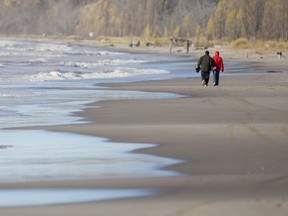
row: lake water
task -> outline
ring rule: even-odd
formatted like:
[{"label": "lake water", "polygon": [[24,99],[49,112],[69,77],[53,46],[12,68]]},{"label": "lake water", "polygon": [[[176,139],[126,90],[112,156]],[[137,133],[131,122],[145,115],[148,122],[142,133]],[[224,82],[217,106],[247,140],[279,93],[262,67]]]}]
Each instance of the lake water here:
[{"label": "lake water", "polygon": [[[183,66],[187,65],[187,70],[178,70],[180,58],[167,55],[139,54],[132,54],[116,52],[109,48],[99,48],[92,46],[74,44],[56,41],[44,41],[12,39],[1,39],[0,44],[0,163],[0,182],[14,182],[95,179],[128,178],[137,178],[167,176],[176,176],[181,174],[163,169],[163,167],[183,162],[176,159],[134,153],[137,149],[154,147],[156,144],[119,143],[113,143],[106,138],[38,130],[15,130],[14,128],[33,126],[76,124],[88,123],[87,121],[73,114],[84,109],[87,104],[103,100],[126,99],[157,99],[178,97],[177,95],[164,93],[151,93],[131,91],[112,91],[96,85],[101,83],[124,82],[164,79],[188,75],[190,65],[194,67],[191,59],[182,59]],[[0,190],[0,206],[4,207],[55,204],[139,196],[152,195],[145,190],[120,190],[112,191],[108,189],[100,192],[95,189],[88,190],[82,189],[65,189],[46,190],[40,188],[36,190],[26,189]],[[28,195],[33,198],[23,199]]]},{"label": "lake water", "polygon": [[[15,130],[19,127],[36,126],[78,124],[90,123],[73,114],[84,109],[88,104],[104,100],[135,99],[158,99],[179,97],[178,95],[165,93],[149,93],[137,91],[111,91],[98,85],[102,83],[129,82],[151,80],[161,80],[175,78],[201,76],[194,71],[197,58],[160,54],[133,54],[116,52],[114,48],[74,44],[60,41],[42,40],[0,39],[0,46],[0,182],[20,182],[64,180],[140,178],[173,176],[177,176],[182,174],[163,169],[164,167],[184,162],[173,158],[167,158],[135,153],[137,149],[156,147],[153,143],[142,144],[134,143],[113,143],[106,138],[38,130]],[[157,191],[150,189],[145,190],[133,189],[101,189],[65,188],[49,189],[41,188],[0,189],[0,207],[7,207],[87,202],[101,200],[153,195]],[[230,62],[225,65],[227,71],[232,70],[235,64]]]}]

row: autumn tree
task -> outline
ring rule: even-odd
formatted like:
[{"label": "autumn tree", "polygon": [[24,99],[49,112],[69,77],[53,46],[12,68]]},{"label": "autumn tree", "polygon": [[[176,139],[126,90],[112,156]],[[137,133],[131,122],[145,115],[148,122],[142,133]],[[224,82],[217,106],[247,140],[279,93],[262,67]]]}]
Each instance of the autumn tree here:
[{"label": "autumn tree", "polygon": [[270,38],[268,39],[275,38],[288,39],[288,9],[287,2],[284,0],[268,0],[265,2],[264,9],[264,16],[263,21],[262,32],[265,38]]},{"label": "autumn tree", "polygon": [[127,36],[132,35],[136,36],[159,37],[168,37],[172,35],[183,37],[201,37],[205,36],[209,39],[236,39],[240,37],[252,38],[275,39],[288,39],[288,7],[287,0],[180,0],[80,0],[0,0],[0,34],[25,34],[78,35],[83,37],[87,37],[91,31],[96,36]]},{"label": "autumn tree", "polygon": [[[216,30],[215,28],[216,28],[214,20],[212,16],[211,16],[207,24],[206,31],[206,36],[208,40],[215,38],[215,34]],[[197,35],[200,33],[195,34]]]}]

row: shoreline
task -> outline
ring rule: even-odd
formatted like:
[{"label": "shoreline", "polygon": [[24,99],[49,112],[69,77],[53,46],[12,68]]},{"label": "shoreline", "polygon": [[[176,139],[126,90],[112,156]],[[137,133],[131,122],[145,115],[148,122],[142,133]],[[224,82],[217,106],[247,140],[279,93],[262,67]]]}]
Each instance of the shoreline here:
[{"label": "shoreline", "polygon": [[152,81],[132,83],[104,84],[113,90],[133,90],[155,92],[166,92],[186,95],[182,98],[153,100],[128,100],[104,101],[89,105],[83,112],[76,114],[94,122],[90,124],[39,127],[34,129],[43,129],[84,134],[110,138],[112,141],[144,143],[156,143],[157,147],[140,150],[140,152],[184,160],[188,163],[174,165],[168,169],[182,172],[186,176],[176,177],[111,180],[91,180],[43,182],[33,183],[0,184],[1,188],[43,187],[100,188],[157,188],[161,191],[160,195],[148,197],[119,200],[51,206],[1,209],[5,215],[30,215],[34,212],[38,215],[88,215],[92,212],[99,212],[99,214],[114,215],[124,214],[129,215],[165,215],[169,214],[180,215],[221,215],[232,211],[237,215],[263,215],[267,209],[275,215],[283,216],[288,209],[288,194],[285,189],[288,185],[286,163],[288,150],[287,99],[288,73],[284,73],[235,77],[221,76],[219,87],[200,87],[200,78],[194,78]]}]

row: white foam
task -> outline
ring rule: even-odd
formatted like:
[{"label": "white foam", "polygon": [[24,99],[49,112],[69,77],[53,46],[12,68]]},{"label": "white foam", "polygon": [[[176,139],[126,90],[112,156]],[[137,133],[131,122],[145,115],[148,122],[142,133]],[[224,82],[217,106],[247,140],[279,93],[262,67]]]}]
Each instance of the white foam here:
[{"label": "white foam", "polygon": [[53,81],[60,80],[71,80],[92,79],[117,78],[121,78],[137,76],[146,75],[152,75],[167,74],[170,72],[169,71],[157,69],[147,69],[125,68],[117,68],[112,71],[98,72],[63,72],[59,71],[41,72],[34,75],[32,75],[26,76],[26,80],[33,82],[51,81],[52,79]]},{"label": "white foam", "polygon": [[64,66],[68,66],[84,68],[94,68],[98,66],[111,65],[120,65],[131,64],[140,63],[144,63],[147,61],[141,60],[135,60],[131,59],[126,60],[114,59],[106,59],[98,60],[100,59],[95,59],[95,62],[90,63],[88,62],[61,62],[60,64]]},{"label": "white foam", "polygon": [[[9,92],[8,97],[0,97],[1,104],[0,115],[1,115],[0,122],[0,128],[10,128],[30,126],[55,125],[76,124],[87,123],[87,121],[73,114],[74,113],[83,110],[87,104],[94,102],[103,100],[136,99],[141,99],[174,98],[178,96],[172,94],[139,92],[129,91],[121,92],[123,91],[110,91],[103,88],[94,88],[88,84],[86,84],[87,89],[77,89],[79,88],[66,90],[64,86],[65,82],[56,82],[52,90],[50,83],[40,83],[38,84],[42,86],[47,84],[48,90],[44,89],[27,88],[27,86],[20,87],[18,90],[16,87],[13,91],[5,88],[9,85],[3,87],[3,89],[0,88],[0,92],[7,91]],[[71,80],[65,84],[71,85]],[[74,81],[78,84],[80,82]],[[6,95],[3,92],[2,95]]]},{"label": "white foam", "polygon": [[121,56],[125,55],[124,53],[114,52],[107,51],[91,50],[81,50],[73,51],[75,50],[71,50],[70,49],[69,54],[75,55],[79,55],[94,56],[107,56],[105,57],[114,56]]},{"label": "white foam", "polygon": [[16,45],[14,44],[18,44],[16,40],[9,40],[1,39],[0,42],[0,47],[12,47]]},{"label": "white foam", "polygon": [[58,44],[48,43],[40,43],[35,46],[34,50],[40,52],[38,51],[43,52],[47,52],[47,51],[55,53],[60,53],[69,52],[71,49],[72,48],[66,45],[68,44],[64,44],[56,43]]},{"label": "white foam", "polygon": [[47,61],[47,59],[41,58],[36,58],[28,60],[28,62],[35,63],[46,63]]},{"label": "white foam", "polygon": [[[71,114],[82,109],[88,103],[94,102],[104,99],[110,100],[114,98],[131,97],[127,92],[115,93],[116,94],[91,91],[74,92],[74,88],[84,89],[86,88],[90,90],[95,88],[95,84],[103,82],[128,81],[146,80],[146,79],[154,76],[171,73],[168,70],[149,68],[145,62],[157,61],[160,57],[151,58],[151,56],[143,55],[137,55],[107,51],[97,47],[67,44],[65,42],[45,41],[31,41],[13,39],[9,40],[0,40],[0,54],[3,65],[3,70],[1,67],[0,92],[0,102],[1,106],[0,111],[0,128],[42,125],[53,125],[79,123],[85,122],[83,120]],[[134,94],[133,98],[141,98],[142,94]],[[71,90],[63,90],[64,87]],[[103,94],[108,97],[103,98]]]}]

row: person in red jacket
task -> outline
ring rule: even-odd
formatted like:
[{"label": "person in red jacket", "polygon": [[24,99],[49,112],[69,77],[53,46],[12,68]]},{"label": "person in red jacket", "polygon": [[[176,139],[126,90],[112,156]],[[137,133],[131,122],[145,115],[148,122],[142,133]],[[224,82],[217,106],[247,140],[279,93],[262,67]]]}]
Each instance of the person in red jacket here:
[{"label": "person in red jacket", "polygon": [[213,69],[213,74],[214,86],[218,86],[219,84],[219,77],[220,71],[224,72],[224,65],[223,60],[220,56],[219,51],[216,51],[213,58],[214,61],[216,66]]}]

